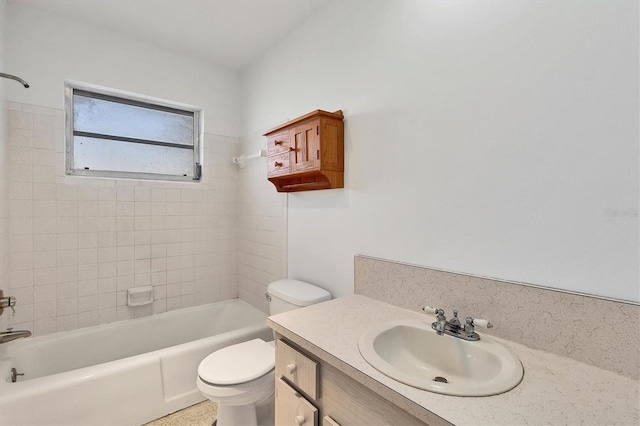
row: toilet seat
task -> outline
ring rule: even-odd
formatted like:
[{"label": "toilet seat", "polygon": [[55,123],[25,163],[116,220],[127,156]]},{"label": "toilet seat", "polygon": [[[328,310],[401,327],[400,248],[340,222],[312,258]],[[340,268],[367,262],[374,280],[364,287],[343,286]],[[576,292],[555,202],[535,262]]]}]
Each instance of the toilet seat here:
[{"label": "toilet seat", "polygon": [[198,377],[207,384],[217,386],[225,386],[243,384],[261,378],[275,369],[275,351],[274,346],[258,338],[248,341],[225,347],[207,356],[200,364],[198,368]]},{"label": "toilet seat", "polygon": [[233,385],[216,385],[208,383],[200,377],[196,380],[197,388],[208,398],[217,401],[218,403],[223,402],[227,405],[243,405],[249,403],[255,403],[274,393],[275,373],[275,369],[263,376],[250,382]]}]

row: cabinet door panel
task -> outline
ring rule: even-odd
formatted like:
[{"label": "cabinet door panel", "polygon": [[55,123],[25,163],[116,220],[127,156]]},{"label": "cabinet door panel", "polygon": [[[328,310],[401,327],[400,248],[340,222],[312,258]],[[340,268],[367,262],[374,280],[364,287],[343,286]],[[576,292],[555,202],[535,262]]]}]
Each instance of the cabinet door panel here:
[{"label": "cabinet door panel", "polygon": [[343,125],[342,121],[330,120],[322,120],[320,131],[322,138],[322,143],[320,149],[320,166],[323,170],[342,171],[344,170],[344,159],[343,161],[344,143],[343,139],[339,136],[343,134],[342,124]]},{"label": "cabinet door panel", "polygon": [[291,383],[314,400],[319,398],[318,385],[319,368],[318,363],[298,351],[281,340],[276,340],[276,361],[275,366],[276,376],[285,378]]},{"label": "cabinet door panel", "polygon": [[318,426],[318,410],[299,393],[287,384],[281,378],[276,378],[275,393],[275,424],[279,426]]},{"label": "cabinet door panel", "polygon": [[292,128],[290,132],[290,144],[291,148],[290,155],[290,166],[292,172],[301,172],[319,169],[320,160],[319,135],[319,120],[308,121]]}]

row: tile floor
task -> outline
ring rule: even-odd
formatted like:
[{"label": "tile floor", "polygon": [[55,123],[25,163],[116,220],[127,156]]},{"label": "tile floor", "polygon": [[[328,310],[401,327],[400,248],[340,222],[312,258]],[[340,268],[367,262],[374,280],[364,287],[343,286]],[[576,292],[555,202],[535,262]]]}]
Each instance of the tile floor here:
[{"label": "tile floor", "polygon": [[203,402],[202,402],[155,420],[144,425],[145,426],[211,426],[215,420],[217,415],[217,404],[208,400]]}]

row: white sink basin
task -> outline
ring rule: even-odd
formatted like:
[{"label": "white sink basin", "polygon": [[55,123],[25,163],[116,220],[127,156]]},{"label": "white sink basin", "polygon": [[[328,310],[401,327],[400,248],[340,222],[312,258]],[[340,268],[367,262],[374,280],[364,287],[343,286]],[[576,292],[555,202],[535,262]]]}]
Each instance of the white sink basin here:
[{"label": "white sink basin", "polygon": [[429,391],[443,394],[461,396],[487,396],[502,393],[510,390],[519,384],[523,376],[523,367],[519,360],[505,347],[490,337],[483,334],[479,341],[467,341],[447,335],[437,335],[428,320],[400,320],[377,324],[371,327],[360,337],[359,344],[360,353],[369,364],[382,373],[404,384]]}]

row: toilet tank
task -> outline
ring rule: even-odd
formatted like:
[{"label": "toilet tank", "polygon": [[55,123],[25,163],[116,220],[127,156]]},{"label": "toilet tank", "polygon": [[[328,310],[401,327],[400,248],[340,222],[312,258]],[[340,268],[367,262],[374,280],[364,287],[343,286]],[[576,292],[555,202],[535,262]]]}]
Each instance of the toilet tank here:
[{"label": "toilet tank", "polygon": [[318,303],[331,299],[331,294],[325,290],[309,283],[297,280],[287,279],[272,282],[268,285],[267,294],[269,300],[269,310],[271,315],[273,315],[284,312]]}]

